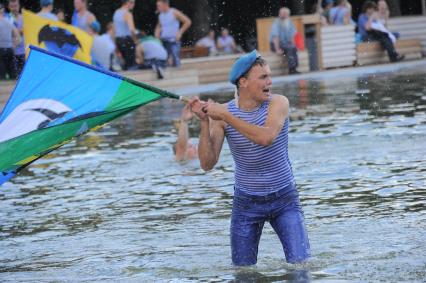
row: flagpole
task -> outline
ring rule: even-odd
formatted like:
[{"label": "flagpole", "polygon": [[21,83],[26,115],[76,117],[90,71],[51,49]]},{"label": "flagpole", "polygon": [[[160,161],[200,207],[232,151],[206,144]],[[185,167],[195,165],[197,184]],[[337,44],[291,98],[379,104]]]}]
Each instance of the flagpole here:
[{"label": "flagpole", "polygon": [[150,90],[164,97],[166,97],[180,100],[186,103],[188,103],[189,102],[189,98],[184,96],[180,96],[171,92],[152,86],[135,80],[130,78],[124,77],[123,75],[122,79],[127,82],[139,87]]}]

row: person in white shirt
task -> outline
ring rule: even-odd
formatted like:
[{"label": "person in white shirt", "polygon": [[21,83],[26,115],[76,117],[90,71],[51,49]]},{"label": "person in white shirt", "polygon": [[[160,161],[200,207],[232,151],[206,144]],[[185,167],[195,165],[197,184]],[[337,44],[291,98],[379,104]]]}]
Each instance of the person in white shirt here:
[{"label": "person in white shirt", "polygon": [[216,55],[218,51],[217,50],[215,35],[215,31],[211,29],[208,34],[200,39],[196,42],[196,46],[209,48],[209,55],[212,56],[212,55]]},{"label": "person in white shirt", "polygon": [[228,29],[224,28],[222,28],[221,33],[217,40],[217,47],[219,51],[220,52],[226,54],[232,54],[236,52],[237,48],[234,38],[230,35]]},{"label": "person in white shirt", "polygon": [[99,35],[100,29],[100,25],[98,21],[93,21],[89,27],[89,33],[93,35],[94,39],[92,49],[92,59],[94,64],[105,69],[109,70],[113,70],[112,66],[113,64],[113,58],[116,48],[115,44],[111,35],[113,32],[113,24],[109,23],[106,34]]}]

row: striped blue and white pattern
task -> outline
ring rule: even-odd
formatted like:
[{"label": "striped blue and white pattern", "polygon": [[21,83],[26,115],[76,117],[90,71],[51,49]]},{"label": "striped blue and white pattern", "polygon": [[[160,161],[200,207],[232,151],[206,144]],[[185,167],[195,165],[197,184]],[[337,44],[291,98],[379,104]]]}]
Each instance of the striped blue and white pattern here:
[{"label": "striped blue and white pattern", "polygon": [[[288,131],[289,119],[287,118],[281,131],[272,144],[266,147],[254,143],[245,137],[235,129],[229,125],[226,126],[225,133],[235,164],[235,188],[251,195],[264,195],[278,191],[288,186],[289,184],[294,182],[294,178],[288,154]],[[234,99],[228,103],[228,110],[235,116],[251,124],[263,126],[266,120],[270,101],[266,101],[258,108],[252,111],[244,111],[239,109],[236,105]]]}]

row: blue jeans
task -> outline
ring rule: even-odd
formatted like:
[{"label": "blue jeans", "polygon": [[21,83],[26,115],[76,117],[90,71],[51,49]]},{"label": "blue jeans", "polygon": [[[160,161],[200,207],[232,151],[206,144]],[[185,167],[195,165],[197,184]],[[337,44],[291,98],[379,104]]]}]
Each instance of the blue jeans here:
[{"label": "blue jeans", "polygon": [[[284,52],[284,56],[287,57],[289,71],[295,71],[299,64],[298,58],[297,49],[295,45],[290,43],[286,44],[280,42],[280,47]],[[272,52],[276,52],[274,44],[271,41],[270,45],[271,49]]]},{"label": "blue jeans", "polygon": [[167,62],[166,60],[154,59],[145,59],[143,63],[140,67],[142,69],[146,69],[150,68],[154,66],[155,68],[159,67],[164,68],[166,68],[167,64]]},{"label": "blue jeans", "polygon": [[247,194],[236,189],[234,193],[231,223],[231,240],[232,258],[233,264],[239,266],[256,264],[257,260],[258,248],[260,238],[265,221],[269,221],[281,241],[286,259],[287,263],[297,263],[305,261],[310,257],[310,246],[304,222],[304,218],[297,191],[294,184],[290,184],[291,188],[285,188],[275,193],[264,196],[255,196]]},{"label": "blue jeans", "polygon": [[163,39],[162,40],[163,45],[167,51],[169,57],[172,57],[173,61],[173,66],[178,67],[180,67],[181,63],[180,62],[180,55],[181,43],[178,41],[171,41]]}]

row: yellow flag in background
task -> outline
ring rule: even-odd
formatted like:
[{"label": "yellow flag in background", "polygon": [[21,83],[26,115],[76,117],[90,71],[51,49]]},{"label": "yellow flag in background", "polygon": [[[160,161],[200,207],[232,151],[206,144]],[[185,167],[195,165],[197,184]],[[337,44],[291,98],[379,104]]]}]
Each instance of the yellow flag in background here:
[{"label": "yellow flag in background", "polygon": [[91,50],[93,42],[93,37],[84,31],[71,25],[41,17],[27,10],[23,10],[23,32],[26,45],[32,45],[82,61],[91,65]]}]

